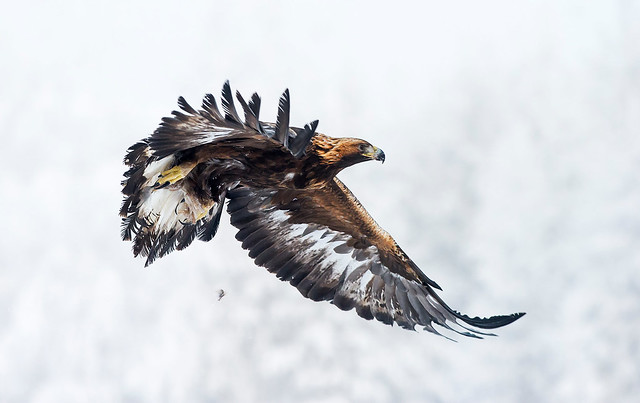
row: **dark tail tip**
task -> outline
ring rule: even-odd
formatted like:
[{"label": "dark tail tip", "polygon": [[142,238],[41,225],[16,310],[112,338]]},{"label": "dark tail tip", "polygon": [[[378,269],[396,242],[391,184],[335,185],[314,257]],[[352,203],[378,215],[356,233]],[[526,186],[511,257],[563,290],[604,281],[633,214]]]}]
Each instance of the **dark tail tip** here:
[{"label": "dark tail tip", "polygon": [[483,329],[492,329],[501,327],[509,324],[515,321],[525,315],[525,312],[510,314],[512,315],[502,315],[494,316],[487,318],[478,318],[480,317],[470,318],[469,316],[461,314],[458,312],[454,312],[455,315],[466,323],[473,326]]}]

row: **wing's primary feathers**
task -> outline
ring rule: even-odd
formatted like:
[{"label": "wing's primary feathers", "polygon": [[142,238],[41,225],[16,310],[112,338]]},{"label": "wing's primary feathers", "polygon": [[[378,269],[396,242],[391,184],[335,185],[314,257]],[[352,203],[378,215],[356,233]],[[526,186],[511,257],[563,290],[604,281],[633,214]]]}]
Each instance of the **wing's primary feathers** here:
[{"label": "wing's primary feathers", "polygon": [[238,228],[237,238],[255,261],[295,287],[306,297],[316,301],[327,300],[343,310],[355,309],[361,317],[412,329],[417,325],[439,334],[434,325],[471,337],[490,334],[482,331],[510,324],[524,314],[517,314],[484,318],[471,318],[450,308],[435,292],[441,288],[423,273],[387,233],[374,221],[355,197],[335,175],[343,169],[360,162],[372,160],[384,161],[384,153],[364,140],[349,138],[333,138],[316,132],[318,120],[301,127],[290,127],[290,97],[287,89],[280,99],[275,123],[260,122],[260,97],[254,93],[247,103],[239,92],[235,94],[244,115],[243,121],[235,105],[230,86],[227,81],[222,88],[221,111],[215,98],[209,94],[205,96],[201,109],[196,110],[181,97],[177,100],[181,109],[165,119],[151,136],[135,144],[129,149],[124,161],[129,168],[122,183],[125,197],[121,210],[123,240],[132,240],[134,255],[147,256],[146,265],[176,249],[185,249],[195,238],[209,242],[215,235],[226,199],[232,224]]}]

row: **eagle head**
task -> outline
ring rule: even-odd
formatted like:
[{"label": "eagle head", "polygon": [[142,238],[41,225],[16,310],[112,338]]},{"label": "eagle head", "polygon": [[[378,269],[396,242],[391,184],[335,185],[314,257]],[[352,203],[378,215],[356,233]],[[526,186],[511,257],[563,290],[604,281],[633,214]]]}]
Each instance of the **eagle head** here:
[{"label": "eagle head", "polygon": [[379,148],[374,146],[367,142],[363,140],[357,140],[361,143],[357,146],[362,156],[369,160],[381,161],[383,164],[385,160],[385,153]]},{"label": "eagle head", "polygon": [[324,164],[333,166],[339,169],[343,169],[354,164],[366,161],[374,160],[384,162],[385,156],[383,151],[364,140],[356,138],[331,138],[327,136],[322,137],[316,136],[318,140],[324,140],[316,144],[317,153],[321,160]]}]

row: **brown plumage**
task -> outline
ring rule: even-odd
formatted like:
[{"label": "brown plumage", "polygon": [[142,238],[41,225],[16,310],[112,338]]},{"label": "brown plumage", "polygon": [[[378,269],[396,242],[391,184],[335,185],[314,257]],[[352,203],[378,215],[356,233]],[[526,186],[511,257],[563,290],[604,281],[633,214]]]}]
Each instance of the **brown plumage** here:
[{"label": "brown plumage", "polygon": [[215,236],[225,201],[233,225],[238,228],[237,238],[255,262],[296,287],[304,296],[314,300],[328,300],[343,310],[355,309],[360,316],[412,329],[417,325],[438,334],[432,323],[467,336],[487,335],[478,329],[491,329],[506,325],[521,317],[523,313],[486,318],[471,318],[449,308],[434,291],[441,288],[423,273],[388,234],[375,222],[356,198],[336,176],[341,170],[357,163],[372,160],[384,161],[384,152],[366,141],[354,138],[334,138],[315,132],[317,121],[299,128],[289,126],[290,103],[288,90],[281,96],[276,124],[259,121],[260,97],[255,93],[247,103],[238,92],[237,97],[244,113],[244,122],[240,119],[227,81],[222,90],[222,112],[218,109],[215,97],[206,95],[201,110],[195,110],[181,96],[178,102],[183,112],[173,112],[173,117],[164,119],[153,135],[132,146],[124,160],[129,167],[123,182],[124,201],[121,210],[123,240],[133,240],[133,254],[147,257],[146,265],[176,249],[184,249],[196,238],[207,241]]}]

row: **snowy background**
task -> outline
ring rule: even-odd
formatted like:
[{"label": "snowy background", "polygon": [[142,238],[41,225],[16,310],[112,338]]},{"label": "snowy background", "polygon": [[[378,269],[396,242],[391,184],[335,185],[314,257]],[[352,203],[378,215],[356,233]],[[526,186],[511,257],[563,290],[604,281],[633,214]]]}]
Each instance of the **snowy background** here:
[{"label": "snowy background", "polygon": [[[636,400],[640,391],[640,4],[634,1],[426,2],[397,2],[394,7],[368,1],[255,2],[128,2],[35,1],[6,4],[0,17],[0,130],[2,142],[0,276],[0,402],[229,402],[242,401],[620,402]],[[525,318],[499,331],[500,337],[451,342],[422,331],[412,332],[361,319],[327,304],[304,300],[295,289],[253,264],[236,240],[225,213],[218,237],[161,259],[146,270],[119,236],[120,183],[125,149],[152,132],[182,94],[195,106],[207,91],[217,95],[225,79],[248,96],[255,90],[263,97],[262,119],[273,120],[279,95],[288,86],[292,97],[292,123],[297,126],[319,118],[319,130],[330,135],[363,137],[386,151],[386,164],[364,163],[340,174],[378,222],[389,231],[421,268],[444,288],[443,297],[453,307],[475,316],[527,311]],[[218,302],[220,288],[228,294]]]}]

